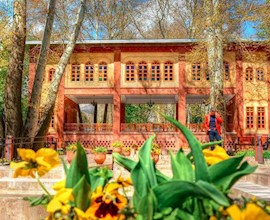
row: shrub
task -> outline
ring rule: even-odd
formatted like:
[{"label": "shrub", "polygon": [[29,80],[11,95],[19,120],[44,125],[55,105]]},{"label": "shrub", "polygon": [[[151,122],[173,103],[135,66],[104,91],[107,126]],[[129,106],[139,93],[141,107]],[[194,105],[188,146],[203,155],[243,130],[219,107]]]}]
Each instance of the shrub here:
[{"label": "shrub", "polygon": [[93,150],[94,153],[107,153],[107,148],[104,146],[96,146]]}]

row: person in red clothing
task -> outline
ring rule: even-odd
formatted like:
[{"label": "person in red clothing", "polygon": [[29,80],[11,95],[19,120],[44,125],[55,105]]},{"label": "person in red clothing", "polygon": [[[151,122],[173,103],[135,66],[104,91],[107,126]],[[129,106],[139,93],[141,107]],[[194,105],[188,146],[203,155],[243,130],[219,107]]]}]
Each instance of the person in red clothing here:
[{"label": "person in red clothing", "polygon": [[[205,116],[205,120],[204,122],[207,133],[209,135],[209,139],[211,143],[212,142],[216,139],[216,141],[222,140],[221,139],[221,125],[222,121],[223,121],[221,117],[216,111],[214,108],[211,108],[210,113]],[[214,146],[212,146],[211,148],[213,151],[214,147]]]}]

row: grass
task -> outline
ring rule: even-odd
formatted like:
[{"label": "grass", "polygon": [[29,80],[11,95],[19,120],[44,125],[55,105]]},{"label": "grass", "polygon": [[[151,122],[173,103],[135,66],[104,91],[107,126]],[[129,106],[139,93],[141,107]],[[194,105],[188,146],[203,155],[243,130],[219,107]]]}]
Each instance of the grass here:
[{"label": "grass", "polygon": [[[242,150],[240,151],[239,151],[235,154],[237,155],[241,155],[245,153],[246,153],[246,156],[249,157],[255,157],[255,150]],[[263,158],[266,159],[270,159],[270,150],[267,150],[263,151]]]}]

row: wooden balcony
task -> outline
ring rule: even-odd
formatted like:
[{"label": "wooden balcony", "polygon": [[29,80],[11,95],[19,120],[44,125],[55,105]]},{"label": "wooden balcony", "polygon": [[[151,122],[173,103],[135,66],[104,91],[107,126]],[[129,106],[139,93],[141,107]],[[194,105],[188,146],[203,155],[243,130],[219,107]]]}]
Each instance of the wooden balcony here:
[{"label": "wooden balcony", "polygon": [[93,124],[85,123],[65,123],[64,127],[64,131],[67,132],[79,132],[94,133],[101,132],[99,133],[106,132],[112,132],[112,124],[100,123],[91,123]]},{"label": "wooden balcony", "polygon": [[135,123],[122,123],[121,126],[121,132],[175,132],[178,130],[172,124],[164,123],[139,123],[141,124]]},{"label": "wooden balcony", "polygon": [[188,129],[195,133],[198,132],[206,132],[206,131],[205,127],[203,123],[189,123],[191,124],[187,124]]}]

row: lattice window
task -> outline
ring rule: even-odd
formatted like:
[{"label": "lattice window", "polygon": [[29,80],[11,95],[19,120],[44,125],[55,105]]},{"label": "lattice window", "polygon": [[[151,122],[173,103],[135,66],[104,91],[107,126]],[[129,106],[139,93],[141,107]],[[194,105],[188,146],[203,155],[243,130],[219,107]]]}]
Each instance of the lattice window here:
[{"label": "lattice window", "polygon": [[262,68],[258,68],[257,70],[256,68],[256,77],[258,81],[264,81],[264,70]]},{"label": "lattice window", "polygon": [[174,79],[173,64],[172,62],[166,62],[164,65],[164,80],[167,81],[173,81]]},{"label": "lattice window", "polygon": [[50,83],[53,79],[55,74],[55,69],[50,69],[48,75],[48,80]]},{"label": "lattice window", "polygon": [[134,63],[130,62],[129,61],[126,65],[125,72],[125,77],[126,81],[134,81],[135,79],[135,67]]},{"label": "lattice window", "polygon": [[161,74],[160,65],[158,62],[153,62],[151,65],[151,80],[154,81],[159,81],[161,80],[160,75]]},{"label": "lattice window", "polygon": [[225,81],[229,81],[230,77],[230,67],[228,62],[225,62],[224,65],[224,79]]},{"label": "lattice window", "polygon": [[264,129],[265,127],[265,107],[257,107],[258,121],[258,128],[260,129]]},{"label": "lattice window", "polygon": [[80,81],[80,64],[72,64],[71,73],[71,81]]},{"label": "lattice window", "polygon": [[138,68],[138,80],[141,81],[147,81],[147,74],[148,76],[147,69],[147,63],[143,61],[139,63]]},{"label": "lattice window", "polygon": [[102,61],[99,65],[99,81],[107,81],[108,72],[107,67],[107,63],[103,62]]},{"label": "lattice window", "polygon": [[94,81],[94,65],[90,63],[87,63],[85,66],[85,81]]},{"label": "lattice window", "polygon": [[246,107],[246,127],[249,128],[253,128],[254,126],[254,107]]},{"label": "lattice window", "polygon": [[246,67],[245,76],[245,80],[248,81],[252,81],[253,79],[253,68],[249,67],[247,69]]},{"label": "lattice window", "polygon": [[192,64],[192,80],[196,81],[200,81],[201,79],[201,64],[199,63],[195,63],[197,64]]}]

